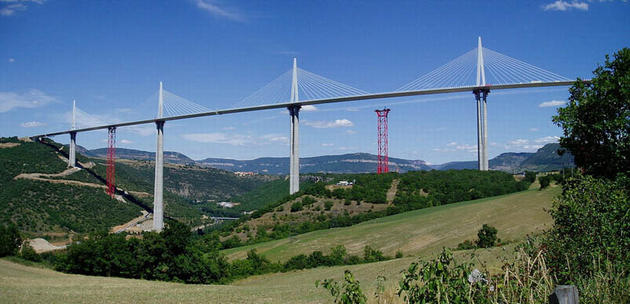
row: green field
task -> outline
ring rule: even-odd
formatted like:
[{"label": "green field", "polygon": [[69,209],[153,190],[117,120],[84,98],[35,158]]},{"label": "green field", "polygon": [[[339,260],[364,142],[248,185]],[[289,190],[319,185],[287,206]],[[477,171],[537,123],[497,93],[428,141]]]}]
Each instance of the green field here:
[{"label": "green field", "polygon": [[[364,291],[369,298],[373,297],[376,277],[380,275],[387,277],[386,286],[391,295],[400,277],[400,272],[419,256],[434,255],[442,246],[453,247],[463,240],[476,238],[476,232],[484,222],[499,228],[499,238],[510,240],[522,239],[526,234],[544,229],[551,224],[551,219],[543,209],[550,207],[553,197],[560,192],[558,187],[543,191],[533,190],[498,197],[419,210],[366,222],[350,227],[318,231],[290,238],[227,251],[233,257],[239,256],[251,247],[255,247],[273,260],[283,260],[287,257],[320,249],[327,249],[336,244],[344,244],[350,253],[360,254],[364,245],[370,245],[391,255],[400,247],[405,254],[404,258],[375,263],[347,266],[326,267],[304,270],[255,276],[226,285],[195,285],[117,278],[95,277],[65,274],[46,269],[25,266],[5,260],[0,260],[0,292],[3,302],[12,303],[172,303],[195,302],[220,303],[328,303],[332,300],[325,290],[315,288],[314,281],[329,278],[341,279],[344,269],[350,269],[362,284]],[[500,257],[511,254],[514,244],[478,251],[476,261],[487,263],[490,269],[497,269],[501,262]],[[455,256],[467,260],[471,251],[457,251]]]},{"label": "green field", "polygon": [[401,250],[405,256],[412,255],[424,255],[437,252],[443,247],[455,247],[461,242],[467,239],[472,240],[476,238],[476,234],[483,224],[489,224],[499,229],[498,237],[505,241],[522,239],[528,234],[548,228],[553,221],[546,211],[551,205],[552,200],[561,190],[557,187],[544,191],[532,190],[496,197],[464,202],[417,210],[369,221],[349,227],[321,230],[283,239],[229,249],[223,252],[231,259],[244,258],[247,251],[253,248],[273,261],[285,261],[298,254],[307,254],[316,250],[327,252],[336,245],[344,245],[350,254],[362,254],[363,247],[367,245],[383,251],[387,255],[394,255],[397,250]]}]

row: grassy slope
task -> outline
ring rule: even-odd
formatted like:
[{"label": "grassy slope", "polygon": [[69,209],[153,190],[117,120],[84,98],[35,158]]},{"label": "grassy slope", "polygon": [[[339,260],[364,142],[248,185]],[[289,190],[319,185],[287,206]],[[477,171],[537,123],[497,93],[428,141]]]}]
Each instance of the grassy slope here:
[{"label": "grassy slope", "polygon": [[302,253],[307,254],[315,250],[328,251],[331,247],[342,244],[347,247],[349,254],[362,254],[363,246],[368,245],[381,250],[387,255],[394,255],[397,250],[402,250],[405,255],[422,255],[439,251],[443,246],[454,247],[463,240],[476,238],[476,233],[485,222],[499,229],[498,237],[504,240],[522,239],[526,234],[544,229],[551,224],[551,219],[544,209],[550,207],[552,199],[559,191],[559,187],[543,191],[531,190],[502,196],[452,204],[417,210],[383,218],[373,220],[349,227],[316,231],[284,239],[230,249],[225,251],[229,258],[244,258],[247,251],[253,248],[274,261],[285,261],[292,256]]},{"label": "grassy slope", "polygon": [[[250,277],[227,286],[219,285],[194,285],[115,278],[94,277],[64,274],[45,269],[23,266],[0,259],[0,291],[4,303],[99,303],[106,302],[129,303],[170,303],[193,302],[226,303],[322,303],[331,302],[330,297],[325,290],[315,288],[314,281],[328,278],[341,279],[345,268],[351,270],[362,284],[365,294],[372,298],[375,288],[375,280],[378,275],[385,275],[387,289],[392,291],[400,278],[400,271],[414,261],[416,257],[405,258],[376,263],[349,266],[327,267]],[[499,228],[499,237],[506,239],[520,238],[551,223],[550,219],[542,209],[549,206],[553,196],[559,192],[558,187],[542,191],[532,190],[500,197],[460,203],[415,211],[367,222],[351,227],[321,231],[298,236],[292,239],[293,248],[278,241],[257,245],[262,247],[277,244],[277,250],[269,251],[269,256],[276,259],[282,257],[279,253],[292,255],[301,252],[310,252],[320,246],[325,249],[344,240],[349,241],[345,244],[349,249],[351,244],[359,244],[370,238],[369,244],[383,249],[388,253],[400,244],[408,246],[421,243],[425,239],[437,239],[414,251],[405,252],[405,257],[409,254],[435,254],[442,245],[454,246],[463,239],[473,239],[478,228],[484,223],[489,223]],[[510,245],[505,248],[493,248],[476,251],[480,260],[489,264],[490,268],[496,270],[501,262],[497,257],[506,256],[514,246]],[[467,257],[469,252],[459,251],[456,256]]]}]

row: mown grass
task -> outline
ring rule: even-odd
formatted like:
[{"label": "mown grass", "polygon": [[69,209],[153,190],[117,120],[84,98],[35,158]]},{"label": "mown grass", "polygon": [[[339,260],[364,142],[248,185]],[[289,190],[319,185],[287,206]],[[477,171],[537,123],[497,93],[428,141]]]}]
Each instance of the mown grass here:
[{"label": "mown grass", "polygon": [[438,252],[442,247],[456,247],[461,241],[476,239],[476,233],[484,223],[498,228],[498,237],[505,241],[518,240],[529,234],[543,230],[551,225],[552,219],[545,210],[549,208],[553,199],[560,191],[559,186],[542,191],[532,190],[496,197],[458,203],[413,211],[373,220],[349,227],[316,231],[288,238],[225,250],[224,253],[231,259],[244,258],[248,250],[255,249],[273,261],[285,261],[298,254],[308,254],[314,250],[329,251],[333,246],[344,245],[350,254],[361,254],[365,245],[381,250],[387,255],[393,256],[398,249],[405,255],[425,255]]}]

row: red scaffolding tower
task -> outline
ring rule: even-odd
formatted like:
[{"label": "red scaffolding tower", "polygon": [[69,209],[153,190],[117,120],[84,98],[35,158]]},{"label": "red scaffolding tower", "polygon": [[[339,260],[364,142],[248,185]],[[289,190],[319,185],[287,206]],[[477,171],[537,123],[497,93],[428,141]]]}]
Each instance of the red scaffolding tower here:
[{"label": "red scaffolding tower", "polygon": [[377,114],[378,124],[377,130],[378,138],[378,159],[377,172],[378,174],[385,173],[389,172],[388,159],[388,114],[391,110],[387,108],[382,109],[384,110],[374,110]]},{"label": "red scaffolding tower", "polygon": [[107,192],[113,199],[115,194],[115,156],[116,134],[116,127],[108,127],[108,138],[107,161]]}]

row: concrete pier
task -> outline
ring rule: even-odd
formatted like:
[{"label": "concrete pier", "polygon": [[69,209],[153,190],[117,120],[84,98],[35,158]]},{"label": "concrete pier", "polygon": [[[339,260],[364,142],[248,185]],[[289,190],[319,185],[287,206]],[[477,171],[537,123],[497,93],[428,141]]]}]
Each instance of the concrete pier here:
[{"label": "concrete pier", "polygon": [[290,194],[293,194],[299,191],[299,127],[299,111],[302,106],[297,105],[288,107],[290,113],[291,119],[291,125],[290,148],[290,174],[289,178],[290,184]]},{"label": "concrete pier", "polygon": [[76,132],[70,132],[70,140],[69,149],[68,166],[71,167],[76,167]]},{"label": "concrete pier", "polygon": [[[156,121],[157,135],[157,143],[155,161],[155,171],[154,192],[153,215],[153,230],[160,233],[164,227],[163,214],[163,135],[164,121]],[[163,118],[163,85],[161,81],[160,83],[158,97],[158,109],[157,118]]]}]

